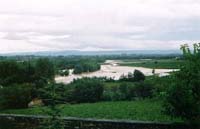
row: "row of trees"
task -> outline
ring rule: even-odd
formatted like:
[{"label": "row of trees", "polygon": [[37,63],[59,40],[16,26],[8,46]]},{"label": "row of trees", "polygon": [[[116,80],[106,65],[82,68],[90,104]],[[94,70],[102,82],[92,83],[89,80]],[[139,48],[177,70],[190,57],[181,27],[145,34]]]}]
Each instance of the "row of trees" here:
[{"label": "row of trees", "polygon": [[[110,85],[105,85],[108,84],[103,78],[89,78],[85,77],[85,78],[75,80],[71,83],[67,85],[63,84],[54,84],[55,86],[55,90],[57,98],[57,104],[69,103],[73,104],[74,103],[90,103],[102,101],[114,101],[127,100],[131,100],[149,98],[153,97],[154,87],[151,85],[147,83],[142,81],[134,82],[121,82],[120,85],[110,87]],[[45,98],[50,98],[46,92],[46,91],[50,91],[48,84],[43,90],[42,96],[41,96],[46,105],[47,105],[52,102],[47,99]]]},{"label": "row of trees", "polygon": [[99,62],[85,62],[75,65],[74,70],[74,74],[78,74],[86,72],[93,72],[99,70],[100,70],[100,64],[97,63]]},{"label": "row of trees", "polygon": [[73,58],[71,57],[59,57],[49,58],[54,62],[57,73],[58,74],[62,76],[69,75],[66,72],[70,69],[74,69],[74,74],[78,74],[86,72],[91,72],[96,71],[100,69],[100,64],[104,62],[105,61],[104,57],[92,57],[94,56],[89,57],[85,56],[87,57],[81,57],[77,56]]},{"label": "row of trees", "polygon": [[40,79],[44,78],[48,80],[53,80],[55,75],[54,67],[52,63],[46,58],[42,59],[38,59],[36,63],[34,65],[32,62],[28,61],[19,62],[13,61],[1,61],[0,64],[0,85],[4,86],[2,87],[8,86],[12,84],[29,83],[35,83],[39,81]]},{"label": "row of trees", "polygon": [[103,100],[106,101],[127,101],[140,99],[151,98],[153,97],[154,90],[155,88],[151,85],[149,83],[143,82],[136,82],[132,83],[128,82],[123,82],[119,85],[109,87],[105,87],[103,95]]}]

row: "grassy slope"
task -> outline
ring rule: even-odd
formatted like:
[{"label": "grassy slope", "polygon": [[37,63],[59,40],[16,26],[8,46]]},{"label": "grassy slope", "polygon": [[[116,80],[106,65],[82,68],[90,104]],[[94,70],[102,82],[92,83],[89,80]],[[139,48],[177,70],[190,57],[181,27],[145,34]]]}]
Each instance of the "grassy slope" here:
[{"label": "grassy slope", "polygon": [[[86,118],[90,118],[111,119],[124,119],[133,120],[152,121],[172,122],[171,121],[177,122],[181,120],[179,119],[172,119],[168,116],[164,115],[162,112],[162,106],[161,102],[153,100],[141,100],[139,101],[135,101],[111,102],[102,102],[90,104],[86,104],[68,105],[61,105],[62,109],[62,112],[63,116],[79,117]],[[47,110],[47,108],[34,108],[30,109],[9,110],[2,111],[1,113],[20,114],[40,114],[41,116],[43,110]]]},{"label": "grassy slope", "polygon": [[[183,62],[183,61],[172,59],[163,59],[159,60],[138,60],[130,61],[132,60],[127,60],[120,64],[120,65],[125,66],[143,67],[150,68],[165,69],[178,69],[179,67]],[[158,63],[155,63],[156,62]]]}]

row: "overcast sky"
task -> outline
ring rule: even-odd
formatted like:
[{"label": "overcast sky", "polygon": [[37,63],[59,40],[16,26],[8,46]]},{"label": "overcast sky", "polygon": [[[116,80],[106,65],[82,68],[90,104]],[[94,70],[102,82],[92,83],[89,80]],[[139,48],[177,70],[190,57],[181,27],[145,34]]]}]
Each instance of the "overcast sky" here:
[{"label": "overcast sky", "polygon": [[200,41],[200,0],[0,0],[0,53],[18,52],[41,51],[68,50],[120,50],[156,50],[179,49],[180,44],[187,43],[191,44]]}]

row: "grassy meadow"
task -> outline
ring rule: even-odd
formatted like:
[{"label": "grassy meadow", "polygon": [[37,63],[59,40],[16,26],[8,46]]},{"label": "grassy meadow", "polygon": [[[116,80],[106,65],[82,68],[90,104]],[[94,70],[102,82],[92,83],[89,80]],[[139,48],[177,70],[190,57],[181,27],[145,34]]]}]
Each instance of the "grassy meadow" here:
[{"label": "grassy meadow", "polygon": [[[165,115],[162,111],[163,110],[161,101],[155,100],[145,99],[147,100],[129,101],[108,102],[88,103],[84,104],[66,105],[59,105],[60,108],[63,116],[72,117],[90,118],[107,119],[114,119],[133,120],[147,121],[166,122],[181,122],[181,119],[175,118],[172,119],[170,116]],[[16,114],[37,115],[41,115],[41,114],[45,115],[44,111],[49,109],[46,107],[38,107],[36,108],[23,109],[7,110],[1,111],[1,113]]]},{"label": "grassy meadow", "polygon": [[178,69],[179,67],[183,62],[182,60],[170,59],[160,59],[144,60],[145,59],[141,60],[143,59],[139,60],[140,59],[136,60],[135,59],[133,60],[122,60],[124,61],[120,63],[120,65],[125,66],[141,67],[149,68],[158,69]]}]

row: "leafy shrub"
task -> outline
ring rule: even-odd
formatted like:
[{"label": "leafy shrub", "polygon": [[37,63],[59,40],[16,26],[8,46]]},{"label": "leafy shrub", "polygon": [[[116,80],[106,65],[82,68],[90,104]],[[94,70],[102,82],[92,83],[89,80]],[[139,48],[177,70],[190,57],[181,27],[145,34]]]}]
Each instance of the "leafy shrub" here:
[{"label": "leafy shrub", "polygon": [[64,129],[64,122],[65,121],[61,120],[61,111],[62,111],[60,107],[58,106],[57,105],[60,99],[60,94],[58,94],[60,90],[61,87],[62,89],[64,85],[62,84],[56,84],[52,83],[50,84],[45,86],[43,90],[42,88],[43,96],[43,103],[44,101],[47,106],[48,104],[48,110],[43,110],[43,113],[48,115],[49,117],[49,118],[41,120],[40,121],[38,129]]},{"label": "leafy shrub", "polygon": [[8,87],[4,87],[0,89],[0,108],[5,109],[24,108],[27,108],[28,106],[28,104],[31,100],[31,88],[32,86],[28,84],[16,84]]},{"label": "leafy shrub", "polygon": [[135,92],[135,96],[139,98],[143,98],[152,97],[153,95],[153,91],[154,89],[152,85],[142,82],[137,82],[139,83],[135,83],[135,86],[133,90],[135,90],[132,92]]},{"label": "leafy shrub", "polygon": [[129,99],[129,95],[128,97],[129,93],[129,85],[126,83],[122,83],[121,85],[120,83],[119,90],[120,96],[120,100],[125,100]]},{"label": "leafy shrub", "polygon": [[[96,102],[102,100],[103,88],[104,87],[103,84],[102,79],[96,78],[84,78],[75,80],[70,84],[66,85],[61,83],[62,84],[49,84],[42,87],[37,90],[39,98],[41,98],[46,106],[51,104],[51,97],[52,95],[48,92],[46,91],[50,91],[54,90],[54,100],[56,97],[56,102],[57,104],[72,103],[79,103],[92,102]],[[55,89],[50,89],[53,87]],[[53,85],[55,86],[50,86]]]},{"label": "leafy shrub", "polygon": [[117,86],[113,86],[113,87],[108,88],[110,89],[106,89],[104,88],[103,96],[103,100],[108,101],[117,101],[121,100],[121,95],[119,91],[119,87]]},{"label": "leafy shrub", "polygon": [[133,83],[124,82],[120,83],[120,85],[116,85],[108,88],[103,88],[105,89],[104,92],[103,96],[104,100],[109,101],[114,101],[129,100],[133,100],[138,98],[142,98],[151,97],[153,96],[153,93],[154,89],[152,85],[142,82],[135,82]]},{"label": "leafy shrub", "polygon": [[150,76],[143,82],[148,84],[152,86],[153,86],[154,90],[153,88],[153,97],[156,97],[164,99],[165,96],[164,95],[170,86],[173,81],[174,81],[172,76],[165,76],[161,77],[154,75],[152,76]]},{"label": "leafy shrub", "polygon": [[185,59],[185,63],[184,63],[183,67],[180,68],[180,71],[176,72],[173,79],[174,79],[172,85],[167,92],[166,97],[166,101],[165,106],[166,112],[172,116],[177,116],[190,121],[195,121],[199,122],[200,120],[200,44],[195,44],[194,46],[194,50],[193,55],[190,51],[190,50],[187,45],[182,46],[183,51]]},{"label": "leafy shrub", "polygon": [[[103,83],[100,79],[96,78],[81,78],[83,79],[78,79],[71,83],[65,92],[67,92],[68,93],[66,99],[71,102],[81,103],[88,102],[96,102],[101,100],[102,99],[103,91]],[[70,94],[71,96],[68,95]]]},{"label": "leafy shrub", "polygon": [[49,83],[51,84],[47,84],[37,90],[38,94],[38,97],[44,101],[42,102],[46,105],[51,105],[52,103],[52,95],[53,97],[53,101],[57,103],[55,104],[62,104],[66,103],[65,96],[64,97],[65,92],[66,92],[64,88],[65,88],[66,85],[62,84],[63,83],[58,84],[54,83]]}]

